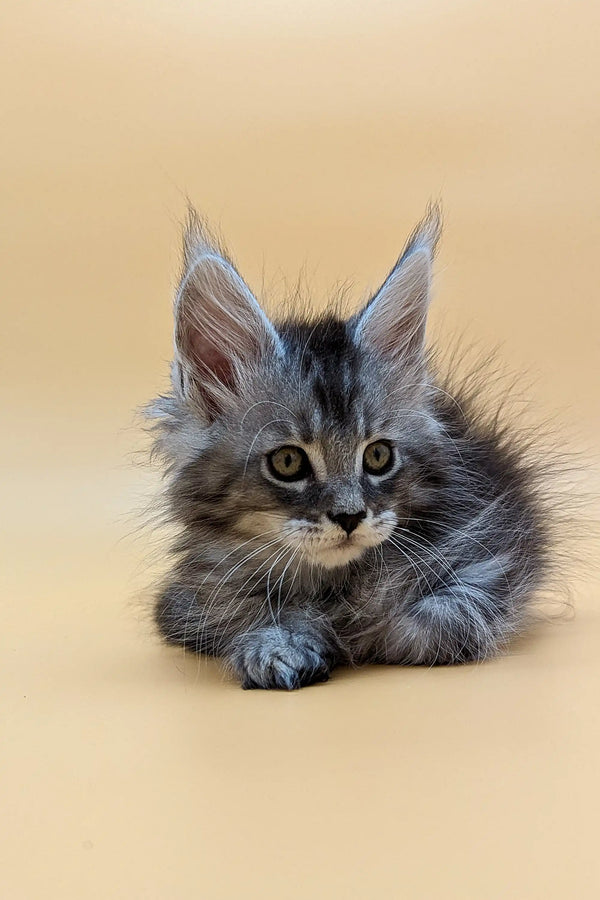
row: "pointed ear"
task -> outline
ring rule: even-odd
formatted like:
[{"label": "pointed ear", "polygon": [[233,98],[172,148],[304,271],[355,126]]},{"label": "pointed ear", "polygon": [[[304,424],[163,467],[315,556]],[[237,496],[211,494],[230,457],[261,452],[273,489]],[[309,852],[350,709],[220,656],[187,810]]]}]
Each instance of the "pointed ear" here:
[{"label": "pointed ear", "polygon": [[385,355],[398,359],[415,358],[423,352],[427,314],[429,305],[433,258],[441,230],[441,213],[439,205],[431,205],[423,221],[415,228],[396,264],[379,290],[361,311],[351,320],[358,340],[366,343]]},{"label": "pointed ear", "polygon": [[184,269],[175,302],[175,352],[174,381],[184,397],[198,407],[208,421],[212,421],[225,411],[235,398],[248,375],[265,356],[280,352],[279,337],[250,290],[226,255],[209,236],[196,214],[191,210],[184,236]]}]

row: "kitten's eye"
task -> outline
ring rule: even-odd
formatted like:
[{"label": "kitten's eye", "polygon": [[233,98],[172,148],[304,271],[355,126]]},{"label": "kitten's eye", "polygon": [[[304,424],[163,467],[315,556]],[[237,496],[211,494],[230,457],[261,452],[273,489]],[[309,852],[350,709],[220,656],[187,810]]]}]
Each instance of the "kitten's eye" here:
[{"label": "kitten's eye", "polygon": [[366,472],[373,475],[383,475],[391,469],[393,462],[393,455],[391,446],[387,442],[381,441],[376,441],[367,446],[364,452],[363,459],[363,467]]},{"label": "kitten's eye", "polygon": [[296,481],[306,478],[312,471],[308,458],[304,450],[298,447],[292,446],[284,446],[272,452],[267,458],[271,473],[277,478],[284,481]]}]

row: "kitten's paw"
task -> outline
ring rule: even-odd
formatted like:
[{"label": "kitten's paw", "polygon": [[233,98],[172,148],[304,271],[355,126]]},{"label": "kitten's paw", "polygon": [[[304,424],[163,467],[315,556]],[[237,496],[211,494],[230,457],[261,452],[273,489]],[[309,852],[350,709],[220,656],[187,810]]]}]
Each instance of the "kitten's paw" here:
[{"label": "kitten's paw", "polygon": [[231,657],[231,661],[244,689],[275,689],[294,690],[313,683],[327,681],[330,671],[330,663],[325,649],[314,635],[294,632],[280,626],[269,626],[246,635],[239,639]]}]

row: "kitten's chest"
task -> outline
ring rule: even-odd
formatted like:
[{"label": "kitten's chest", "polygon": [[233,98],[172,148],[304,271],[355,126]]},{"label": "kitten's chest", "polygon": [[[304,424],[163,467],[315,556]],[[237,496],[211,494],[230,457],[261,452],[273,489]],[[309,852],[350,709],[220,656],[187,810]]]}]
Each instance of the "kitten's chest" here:
[{"label": "kitten's chest", "polygon": [[390,623],[414,586],[410,568],[406,569],[402,564],[394,565],[394,559],[387,559],[381,554],[374,554],[373,559],[368,559],[340,577],[331,579],[313,598],[317,609],[330,620],[349,657],[357,663],[364,659],[372,659],[384,641]]},{"label": "kitten's chest", "polygon": [[321,611],[332,620],[337,629],[343,630],[347,627],[351,630],[356,631],[357,626],[367,627],[370,621],[380,621],[384,606],[390,601],[387,597],[390,579],[389,572],[383,564],[373,564],[362,568],[356,567],[352,570],[330,580],[321,586],[320,590],[312,596]]}]

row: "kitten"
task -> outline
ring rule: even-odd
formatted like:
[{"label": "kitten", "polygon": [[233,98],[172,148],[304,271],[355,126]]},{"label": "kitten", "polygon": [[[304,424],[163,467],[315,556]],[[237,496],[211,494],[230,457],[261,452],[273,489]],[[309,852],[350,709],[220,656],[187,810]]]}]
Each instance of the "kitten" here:
[{"label": "kitten", "polygon": [[155,620],[165,641],[223,659],[247,688],[295,688],[326,680],[336,665],[370,663],[437,665],[482,660],[499,651],[524,626],[528,606],[549,565],[549,531],[534,468],[516,442],[475,412],[466,392],[453,395],[439,380],[424,345],[433,256],[440,232],[440,212],[434,206],[410,237],[399,260],[377,292],[359,313],[346,320],[335,314],[271,322],[225,253],[211,241],[193,213],[184,237],[184,268],[175,303],[175,355],[172,367],[172,391],[149,406],[156,433],[156,445],[167,464],[169,516],[181,527],[174,548],[175,564],[156,599]]}]

